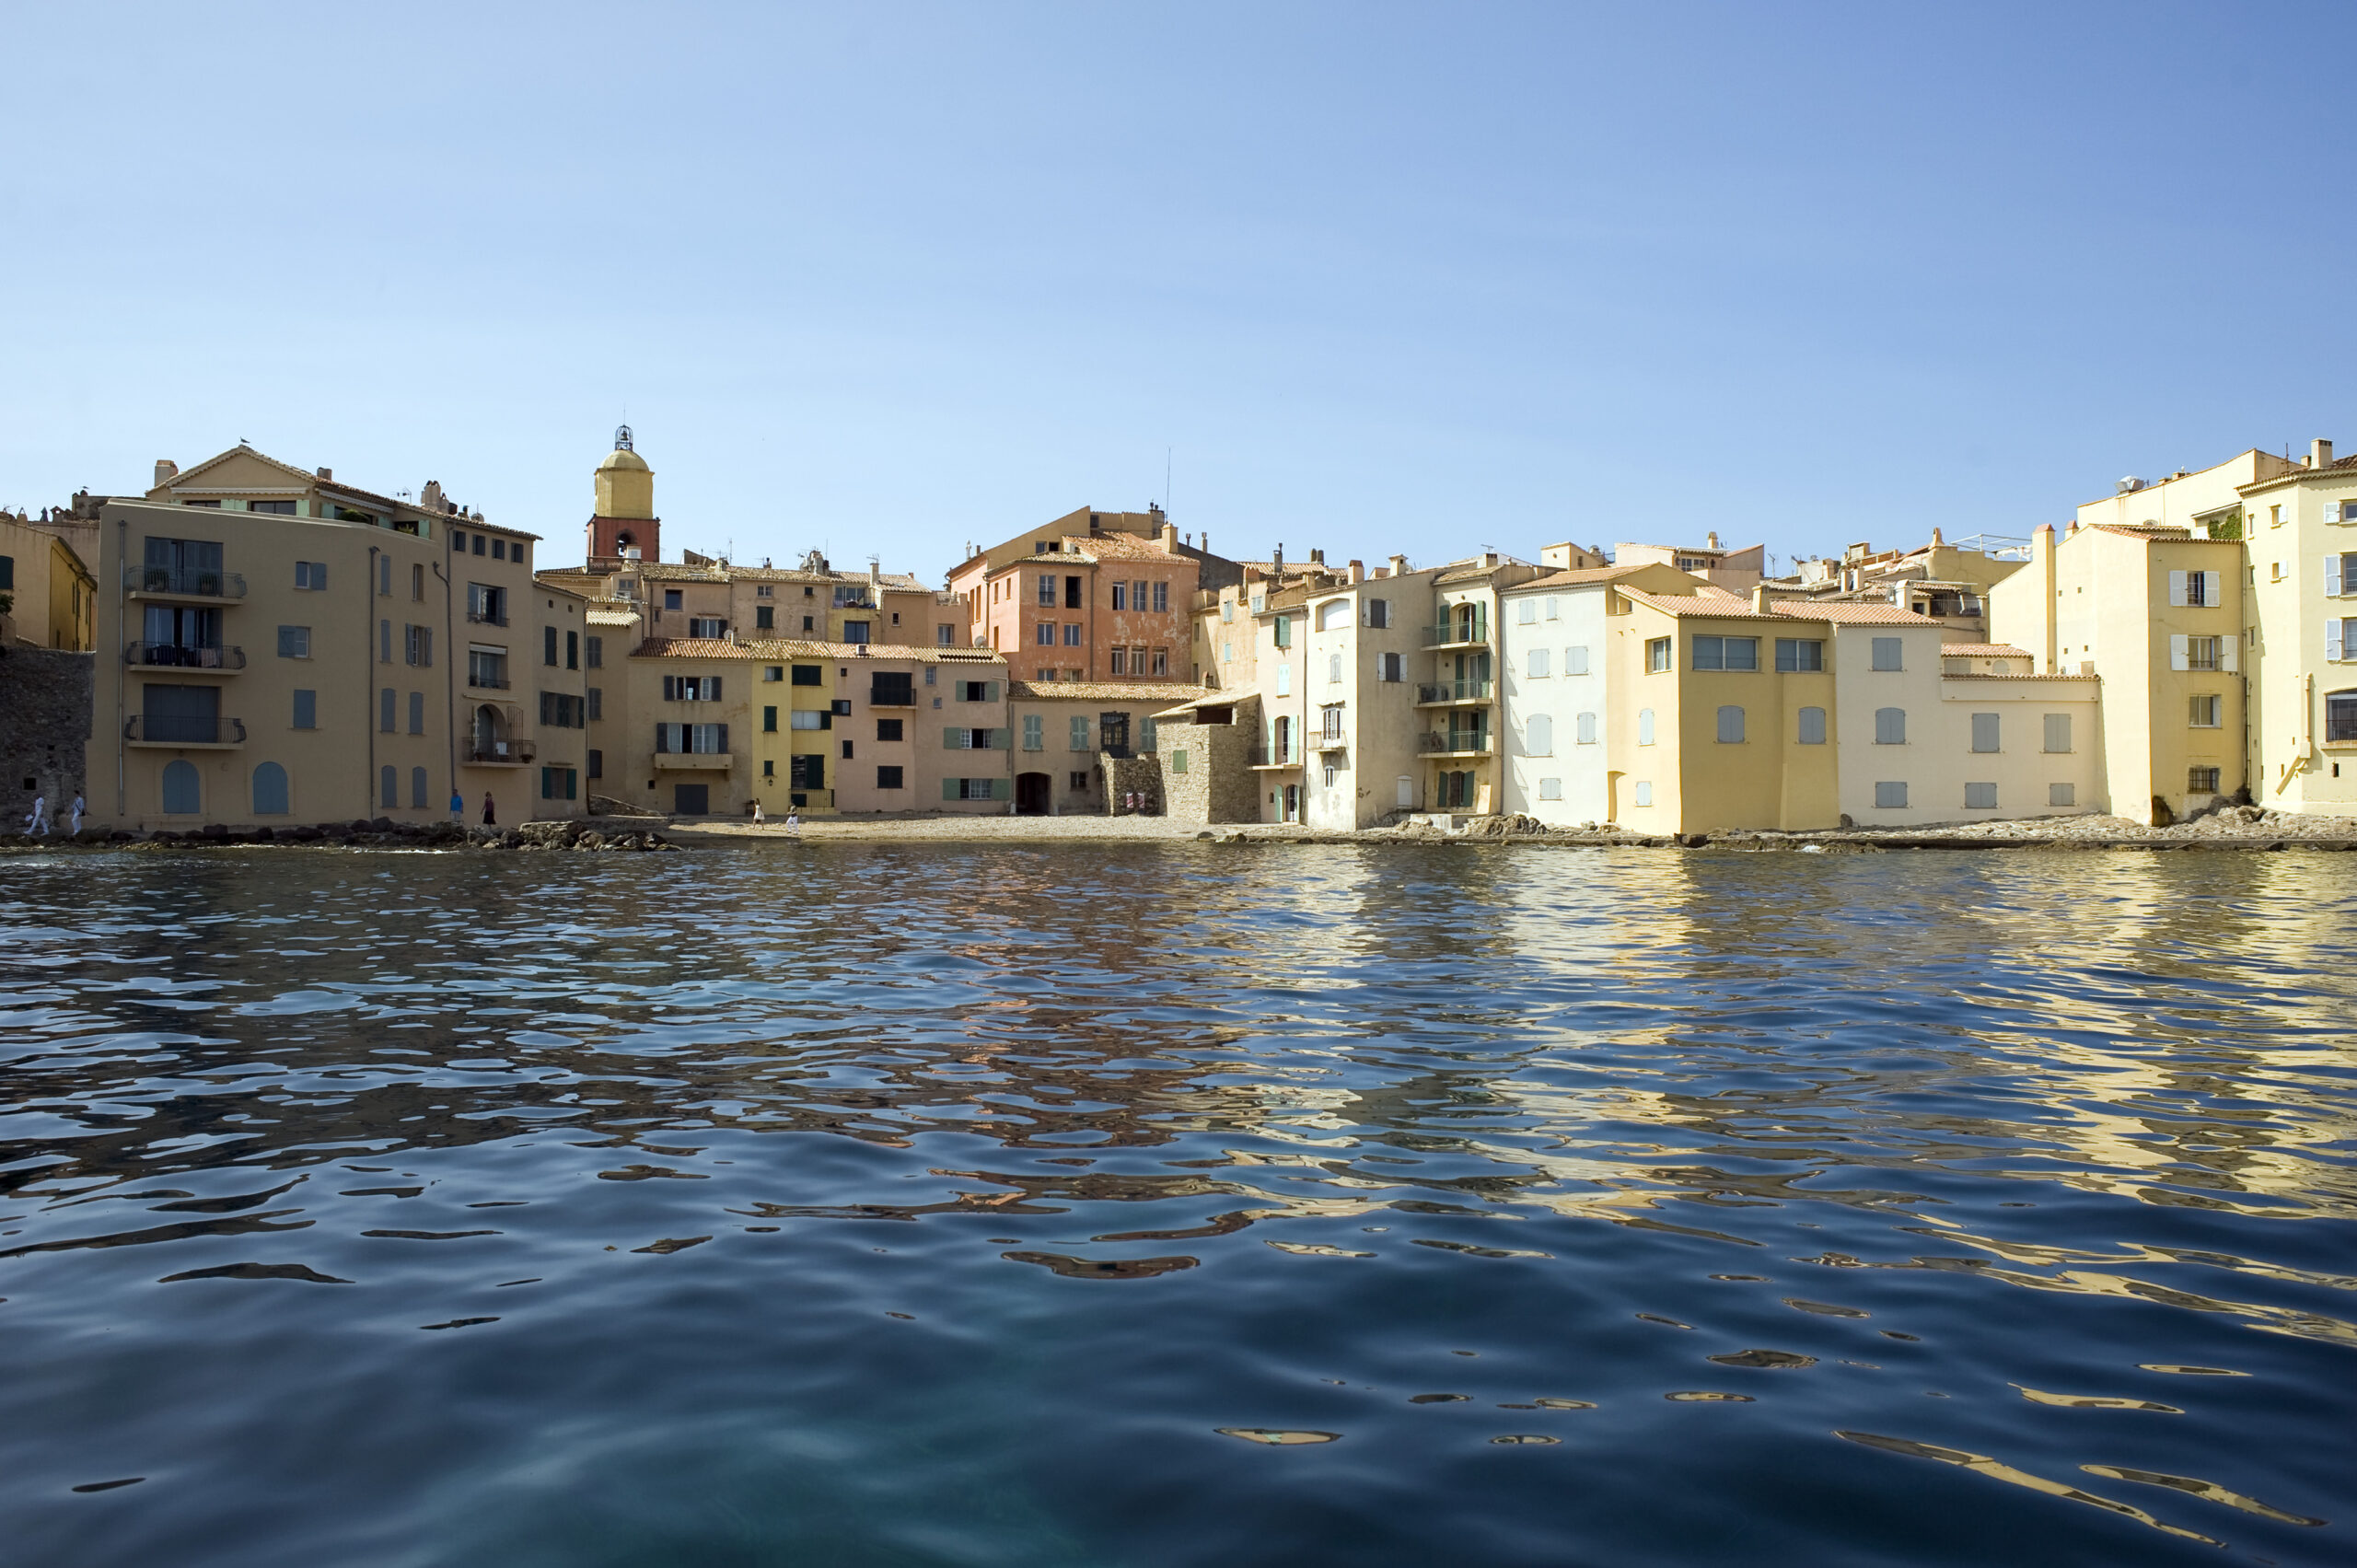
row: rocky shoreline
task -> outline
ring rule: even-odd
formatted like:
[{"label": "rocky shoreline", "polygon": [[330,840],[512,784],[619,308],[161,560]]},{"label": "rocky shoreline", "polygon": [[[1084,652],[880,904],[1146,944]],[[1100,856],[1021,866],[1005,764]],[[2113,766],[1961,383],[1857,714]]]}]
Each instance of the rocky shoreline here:
[{"label": "rocky shoreline", "polygon": [[454,823],[408,824],[379,818],[334,823],[236,830],[216,823],[185,832],[161,831],[143,835],[92,828],[72,835],[34,836],[22,833],[0,834],[0,850],[52,850],[70,847],[149,852],[251,846],[398,849],[467,849],[491,851],[679,852],[679,845],[643,819],[582,819],[528,822],[507,828]]}]

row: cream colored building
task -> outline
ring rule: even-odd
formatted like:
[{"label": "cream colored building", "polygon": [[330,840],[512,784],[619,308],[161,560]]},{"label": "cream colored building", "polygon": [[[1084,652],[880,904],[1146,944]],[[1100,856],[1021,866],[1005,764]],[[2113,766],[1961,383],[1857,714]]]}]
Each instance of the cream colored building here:
[{"label": "cream colored building", "polygon": [[2270,809],[2357,816],[2357,458],[2335,459],[2331,442],[2317,440],[2304,465],[2285,465],[2236,489],[2244,549],[2245,676],[2248,685],[2247,772],[2253,799]]},{"label": "cream colored building", "polygon": [[91,811],[102,825],[182,830],[210,823],[246,827],[385,818],[412,822],[447,819],[454,790],[475,822],[493,796],[502,824],[583,810],[583,600],[531,580],[532,537],[458,508],[430,481],[415,501],[366,492],[240,446],[187,470],[161,461],[145,499],[107,501],[99,510],[99,665],[87,764]]},{"label": "cream colored building", "polygon": [[1009,759],[1014,810],[1020,815],[1104,815],[1110,809],[1108,762],[1159,755],[1157,713],[1177,704],[1189,704],[1207,695],[1203,688],[1181,684],[1015,679],[1008,682],[1006,720],[1013,738]]},{"label": "cream colored building", "polygon": [[[2141,523],[2076,523],[2059,539],[2049,526],[2033,532],[2031,562],[1990,592],[1991,642],[2027,650],[2040,673],[2101,677],[2100,747],[2104,809],[2140,820],[2174,819],[2245,788],[2243,646],[2242,544],[2196,534],[2189,521]],[[2178,511],[2216,512],[2217,486],[2187,490],[2177,499]],[[2112,508],[2109,502],[2093,504],[2098,516]]]}]

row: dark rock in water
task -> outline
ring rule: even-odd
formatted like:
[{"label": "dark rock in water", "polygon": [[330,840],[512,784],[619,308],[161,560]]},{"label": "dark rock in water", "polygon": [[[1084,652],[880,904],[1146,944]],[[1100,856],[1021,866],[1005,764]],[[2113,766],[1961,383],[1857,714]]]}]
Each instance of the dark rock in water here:
[{"label": "dark rock in water", "polygon": [[355,833],[365,833],[371,830],[371,823],[366,819],[354,819],[347,825],[349,831]]},{"label": "dark rock in water", "polygon": [[252,835],[252,842],[273,842],[277,835],[271,826],[266,825],[256,829]]},{"label": "dark rock in water", "polygon": [[395,830],[395,824],[389,818],[381,817],[364,822],[355,822],[355,830],[366,830],[380,833],[389,833]]}]

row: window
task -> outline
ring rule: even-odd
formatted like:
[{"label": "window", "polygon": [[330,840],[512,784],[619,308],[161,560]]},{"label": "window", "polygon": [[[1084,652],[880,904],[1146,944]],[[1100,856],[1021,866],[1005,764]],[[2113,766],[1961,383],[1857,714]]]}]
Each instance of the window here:
[{"label": "window", "polygon": [[1525,751],[1527,755],[1542,757],[1552,755],[1552,735],[1551,717],[1544,714],[1534,714],[1527,717],[1525,724]]},{"label": "window", "polygon": [[1903,669],[1903,639],[1897,637],[1874,637],[1871,645],[1871,668],[1875,671],[1896,672]]},{"label": "window", "polygon": [[1073,772],[1068,774],[1068,786],[1074,793],[1084,793],[1088,790],[1090,784],[1090,775],[1086,772]]},{"label": "window", "polygon": [[380,807],[389,809],[400,807],[399,775],[397,767],[388,764],[380,767],[379,790]]},{"label": "window", "polygon": [[1977,753],[1995,753],[2001,749],[2000,741],[2001,714],[1993,713],[1976,713],[1971,715],[1970,727],[1970,749]]},{"label": "window", "polygon": [[282,765],[272,761],[257,765],[252,776],[252,808],[256,816],[285,815],[291,812],[287,774]]},{"label": "window", "polygon": [[295,586],[297,590],[322,591],[326,588],[326,566],[324,563],[298,562],[295,563]]},{"label": "window", "polygon": [[2075,785],[2069,783],[2056,783],[2049,785],[2049,807],[2075,807]]},{"label": "window", "polygon": [[795,710],[788,714],[788,728],[794,731],[831,730],[832,713],[829,710]]},{"label": "window", "polygon": [[1384,653],[1377,656],[1377,669],[1379,681],[1396,683],[1404,681],[1405,655],[1398,653]]},{"label": "window", "polygon": [[[506,559],[507,548],[506,540],[494,537],[492,541],[492,558],[496,559]],[[517,558],[520,560],[520,552]]]},{"label": "window", "polygon": [[1639,746],[1650,746],[1655,743],[1655,716],[1654,709],[1647,708],[1639,711],[1637,723],[1638,741]]},{"label": "window", "polygon": [[593,634],[586,637],[586,668],[602,668],[602,637]]},{"label": "window", "polygon": [[310,628],[304,626],[292,626],[281,625],[277,630],[278,657],[307,659],[310,656]]},{"label": "window", "polygon": [[1084,580],[1080,575],[1065,575],[1064,583],[1063,608],[1078,610],[1085,608],[1083,594]]},{"label": "window", "polygon": [[1814,672],[1823,670],[1823,644],[1821,640],[1779,638],[1775,645],[1775,668],[1780,672]]},{"label": "window", "polygon": [[470,648],[468,658],[469,668],[468,682],[470,686],[485,689],[505,689],[509,685],[505,650],[476,645]]},{"label": "window", "polygon": [[[602,778],[602,749],[592,749],[586,751],[586,776],[590,779],[595,780]],[[766,773],[770,766],[766,761],[764,766]]]},{"label": "window", "polygon": [[1381,598],[1371,598],[1366,601],[1366,625],[1373,629],[1387,629],[1391,624],[1389,600]]},{"label": "window", "polygon": [[1632,789],[1633,804],[1640,807],[1650,807],[1654,803],[1653,786],[1651,781],[1636,781]]},{"label": "window", "polygon": [[411,666],[429,667],[433,664],[432,646],[433,628],[423,625],[410,625],[405,628],[404,647],[405,662]]},{"label": "window", "polygon": [[872,642],[871,621],[844,621],[842,628],[842,641],[848,645],[865,645]]},{"label": "window", "polygon": [[792,667],[791,684],[797,686],[819,686],[822,684],[821,668],[814,665],[796,665]]},{"label": "window", "polygon": [[1720,744],[1736,744],[1745,740],[1745,709],[1736,705],[1723,705],[1717,709],[1716,737]]},{"label": "window", "polygon": [[1886,707],[1875,711],[1875,745],[1898,746],[1906,744],[1906,710],[1894,707]]},{"label": "window", "polygon": [[1165,581],[1156,581],[1152,584],[1152,610],[1156,612],[1167,612],[1168,609],[1168,583]]},{"label": "window", "polygon": [[657,723],[656,726],[656,750],[658,754],[724,755],[727,754],[727,725],[722,724]]},{"label": "window", "polygon": [[1165,648],[1157,648],[1153,652],[1151,674],[1156,677],[1167,677],[1169,672],[1168,664],[1168,650]]},{"label": "window", "polygon": [[[378,587],[378,597],[390,597],[392,593],[392,560],[389,554],[379,554],[377,558],[379,582]],[[387,804],[398,805],[397,799]]]},{"label": "window", "polygon": [[1759,638],[1696,635],[1693,640],[1692,668],[1696,670],[1757,670]]},{"label": "window", "polygon": [[1532,648],[1527,656],[1527,671],[1529,679],[1545,679],[1549,677],[1550,651],[1545,648]]},{"label": "window", "polygon": [[381,733],[390,734],[396,731],[397,694],[393,688],[381,689],[379,700],[379,729]]},{"label": "window", "polygon": [[1056,587],[1057,579],[1053,575],[1039,575],[1037,579],[1037,602],[1042,608],[1054,608],[1057,601]]},{"label": "window", "polygon": [[2191,727],[2213,728],[2222,727],[2222,696],[2215,694],[2190,696],[2189,723]]},{"label": "window", "polygon": [[2222,574],[2214,571],[2173,571],[2168,574],[2169,603],[2174,606],[2213,607],[2222,603]]},{"label": "window", "polygon": [[425,700],[423,691],[413,691],[409,694],[408,708],[408,733],[414,735],[424,735],[425,727]]},{"label": "window", "polygon": [[842,739],[841,743],[841,755],[843,760],[852,760],[854,755],[854,743],[849,739]]},{"label": "window", "polygon": [[1965,807],[1968,809],[1981,810],[1998,808],[1997,785],[1994,782],[1968,782],[1965,785]]},{"label": "window", "polygon": [[1329,683],[1340,683],[1343,677],[1343,662],[1341,654],[1332,654],[1329,659]]},{"label": "window", "polygon": [[[2324,593],[2328,597],[2341,597],[2357,594],[2357,554],[2335,553],[2324,557]],[[2352,508],[2351,521],[2357,521],[2357,508]],[[2328,520],[2331,520],[2329,506]]]},{"label": "window", "polygon": [[2215,670],[2221,668],[2221,646],[2223,639],[2217,636],[2190,636],[2186,639],[2187,650],[2187,668],[2194,670]]},{"label": "window", "polygon": [[1083,627],[1081,623],[1064,623],[1062,644],[1067,646],[1082,646]]},{"label": "window", "polygon": [[[470,552],[475,555],[483,555],[486,551],[486,536],[477,534],[470,537]],[[468,536],[461,536],[463,541]]]},{"label": "window", "polygon": [[773,705],[768,705],[763,708],[762,732],[767,733],[776,733],[778,729],[778,708]]},{"label": "window", "polygon": [[1537,624],[1538,603],[1535,598],[1525,598],[1517,600],[1517,623],[1527,625]]},{"label": "window", "polygon": [[1109,672],[1117,676],[1128,674],[1128,650],[1121,646],[1115,646],[1109,651]]},{"label": "window", "polygon": [[585,706],[583,698],[569,694],[542,691],[540,695],[540,723],[545,726],[563,728],[584,728]]},{"label": "window", "polygon": [[389,664],[392,663],[392,623],[388,620],[382,620],[379,628],[379,663]]},{"label": "window", "polygon": [[1280,614],[1272,617],[1272,645],[1279,649],[1288,649],[1292,643],[1292,619],[1289,615]]},{"label": "window", "polygon": [[1188,754],[1183,748],[1174,751],[1171,756],[1171,772],[1181,774],[1188,772]]},{"label": "window", "polygon": [[505,625],[508,621],[507,592],[505,588],[471,583],[468,587],[467,620],[473,623]]},{"label": "window", "polygon": [[879,765],[877,770],[877,789],[881,790],[900,790],[904,788],[904,768],[900,765]]},{"label": "window", "polygon": [[1113,610],[1120,611],[1129,608],[1131,596],[1128,583],[1117,580],[1110,584],[1110,607]]},{"label": "window", "polygon": [[1233,662],[1233,644],[1228,642],[1223,642],[1221,658],[1223,662]]},{"label": "window", "polygon": [[1562,799],[1562,786],[1561,778],[1541,778],[1538,782],[1538,798],[1543,801],[1559,801]]},{"label": "window", "polygon": [[898,718],[880,718],[876,721],[876,738],[878,741],[900,742],[905,738],[904,727],[906,720]]},{"label": "window", "polygon": [[1647,669],[1649,673],[1670,671],[1672,668],[1672,639],[1666,637],[1649,639],[1646,645],[1647,659]]},{"label": "window", "polygon": [[807,790],[826,788],[826,759],[823,754],[803,754],[789,757],[788,781],[790,789]]},{"label": "window", "polygon": [[2216,766],[2192,766],[2188,771],[2188,791],[2191,794],[2217,794],[2220,788],[2221,770]]},{"label": "window", "polygon": [[424,598],[424,566],[421,563],[413,563],[412,570],[412,596],[413,601],[423,601]]},{"label": "window", "polygon": [[1562,672],[1566,677],[1589,674],[1589,650],[1585,645],[1565,647],[1563,651]]},{"label": "window", "polygon": [[663,593],[663,610],[678,610],[683,608],[683,591],[679,589],[666,589]]},{"label": "window", "polygon": [[2324,738],[2328,740],[2357,740],[2357,691],[2341,691],[2326,694],[2326,731]]},{"label": "window", "polygon": [[1576,720],[1576,742],[1581,745],[1594,745],[1599,741],[1599,724],[1598,715],[1592,712],[1585,712],[1578,714]]},{"label": "window", "polygon": [[2072,749],[2072,715],[2065,714],[2048,714],[2043,716],[2043,751],[2047,753],[2069,753]]},{"label": "window", "polygon": [[1803,745],[1824,745],[1827,741],[1826,710],[1821,707],[1805,706],[1798,710],[1798,726],[1797,743]]},{"label": "window", "polygon": [[664,701],[692,702],[719,702],[722,694],[722,678],[717,676],[695,677],[665,676],[663,679],[662,697]]},{"label": "window", "polygon": [[1233,600],[1224,600],[1220,605],[1221,619],[1223,622],[1233,622],[1236,606]]},{"label": "window", "polygon": [[317,692],[313,690],[296,689],[292,693],[292,728],[308,730],[316,728]]},{"label": "window", "polygon": [[410,777],[410,804],[412,809],[425,809],[428,804],[428,777],[426,769],[423,767],[412,767]]},{"label": "window", "polygon": [[1905,809],[1908,804],[1908,784],[1904,782],[1877,782],[1875,785],[1875,807],[1879,809]]},{"label": "window", "polygon": [[602,688],[589,687],[585,690],[585,713],[586,720],[595,721],[602,718]]},{"label": "window", "polygon": [[1042,621],[1036,626],[1036,644],[1044,646],[1053,646],[1056,643],[1056,623]]},{"label": "window", "polygon": [[1089,723],[1085,715],[1072,715],[1069,720],[1068,738],[1070,750],[1084,751],[1090,749],[1092,745]]}]

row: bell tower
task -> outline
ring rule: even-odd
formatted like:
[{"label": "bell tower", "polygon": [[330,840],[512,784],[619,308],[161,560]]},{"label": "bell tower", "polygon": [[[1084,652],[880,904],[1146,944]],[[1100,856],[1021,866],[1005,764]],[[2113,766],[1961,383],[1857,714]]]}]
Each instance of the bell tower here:
[{"label": "bell tower", "polygon": [[594,470],[594,509],[587,525],[586,557],[591,563],[621,562],[629,551],[644,561],[659,561],[659,521],[653,505],[652,468],[635,452],[633,430],[626,424],[617,428],[613,448]]}]

